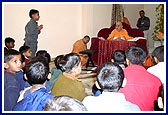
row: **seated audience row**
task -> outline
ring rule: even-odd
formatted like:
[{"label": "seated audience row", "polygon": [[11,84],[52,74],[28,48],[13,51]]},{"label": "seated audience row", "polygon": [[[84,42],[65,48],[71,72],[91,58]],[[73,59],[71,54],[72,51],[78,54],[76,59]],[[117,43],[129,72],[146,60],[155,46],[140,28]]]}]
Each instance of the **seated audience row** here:
[{"label": "seated audience row", "polygon": [[[121,88],[119,92],[124,93],[127,100],[139,106],[142,111],[150,111],[154,110],[154,102],[157,100],[159,91],[159,87],[161,86],[161,82],[157,75],[156,76],[150,73],[143,67],[143,63],[146,57],[146,53],[145,52],[141,47],[135,46],[129,46],[125,52],[127,60],[128,67],[124,68],[123,68],[125,76],[127,80],[125,87]],[[163,61],[164,54],[163,56],[164,49],[163,46],[160,46],[156,48],[152,54],[155,56],[159,58],[160,57],[161,57],[160,61]],[[97,81],[96,82],[92,88],[93,94],[96,96],[102,95],[103,91],[103,90],[99,85]],[[125,62],[124,55],[121,57],[117,57],[120,59],[124,59],[123,62]],[[167,71],[163,71],[164,73],[162,77],[165,79],[167,77],[164,75],[166,72]],[[115,51],[112,57],[113,59],[115,55],[116,55],[118,51]],[[154,52],[161,52],[155,54]],[[151,67],[152,68],[156,66]],[[159,53],[159,57],[158,56]]]},{"label": "seated audience row", "polygon": [[[18,111],[80,111],[107,112],[137,111],[154,111],[154,101],[158,100],[158,104],[162,109],[164,104],[163,89],[160,79],[162,79],[162,83],[165,83],[165,75],[161,78],[158,74],[152,73],[151,68],[161,65],[161,62],[164,62],[164,47],[160,46],[153,51],[152,55],[158,64],[152,67],[148,68],[148,72],[143,66],[143,62],[145,61],[146,55],[145,51],[141,47],[135,46],[131,46],[127,48],[125,52],[121,50],[116,50],[112,55],[112,62],[108,62],[104,64],[98,69],[97,76],[97,80],[92,89],[95,96],[87,96],[85,89],[81,81],[77,77],[81,72],[81,59],[79,55],[75,53],[71,53],[57,56],[54,61],[56,67],[52,68],[51,75],[50,74],[49,64],[51,60],[50,54],[45,50],[41,50],[36,53],[36,56],[30,59],[31,55],[30,47],[26,46],[21,46],[19,51],[13,50],[14,44],[13,47],[8,49],[4,51],[4,111],[12,111],[10,110]],[[106,102],[108,105],[110,101],[111,106],[107,107],[103,106]],[[73,102],[73,106],[69,105]],[[160,87],[162,90],[159,90]],[[152,74],[148,73],[151,72]]]}]

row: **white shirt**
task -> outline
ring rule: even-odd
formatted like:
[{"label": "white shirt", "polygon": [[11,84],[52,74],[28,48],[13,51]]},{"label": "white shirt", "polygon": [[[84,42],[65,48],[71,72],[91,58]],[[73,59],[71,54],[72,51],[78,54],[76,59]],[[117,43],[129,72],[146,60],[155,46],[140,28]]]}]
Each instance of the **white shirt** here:
[{"label": "white shirt", "polygon": [[165,84],[166,82],[166,63],[164,62],[159,62],[158,64],[148,68],[147,71],[159,78],[161,81],[161,82]]},{"label": "white shirt", "polygon": [[89,96],[85,97],[82,103],[83,103],[89,112],[117,112],[134,111],[140,111],[139,107],[137,105],[133,104],[130,102],[126,101],[125,97],[123,93],[109,92],[101,92],[103,93],[99,96]]}]

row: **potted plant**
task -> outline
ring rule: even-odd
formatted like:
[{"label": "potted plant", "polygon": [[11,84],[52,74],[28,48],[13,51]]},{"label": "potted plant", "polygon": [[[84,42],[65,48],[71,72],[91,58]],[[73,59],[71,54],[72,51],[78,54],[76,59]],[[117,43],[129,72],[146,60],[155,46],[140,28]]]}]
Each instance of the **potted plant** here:
[{"label": "potted plant", "polygon": [[156,10],[156,17],[157,17],[156,21],[156,25],[154,27],[154,33],[152,34],[152,38],[155,42],[156,41],[160,42],[161,45],[163,45],[164,37],[164,4],[160,4],[156,7],[155,12]]}]

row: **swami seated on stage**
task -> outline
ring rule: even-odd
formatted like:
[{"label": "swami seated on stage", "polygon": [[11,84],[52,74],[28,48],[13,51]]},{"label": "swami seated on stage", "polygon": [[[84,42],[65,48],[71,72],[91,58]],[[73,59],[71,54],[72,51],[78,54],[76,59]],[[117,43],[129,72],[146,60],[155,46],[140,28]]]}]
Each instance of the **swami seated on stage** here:
[{"label": "swami seated on stage", "polygon": [[123,26],[121,22],[116,22],[116,24],[115,28],[111,33],[107,39],[108,40],[117,40],[115,39],[120,40],[129,40],[134,38],[130,36],[129,36],[127,31],[124,29],[123,30]]}]

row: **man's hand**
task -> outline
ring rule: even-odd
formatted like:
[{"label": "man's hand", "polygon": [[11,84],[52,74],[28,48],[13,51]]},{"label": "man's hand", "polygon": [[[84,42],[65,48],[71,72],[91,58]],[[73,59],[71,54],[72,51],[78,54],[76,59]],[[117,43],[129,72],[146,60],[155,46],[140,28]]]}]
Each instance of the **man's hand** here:
[{"label": "man's hand", "polygon": [[40,30],[43,29],[43,25],[41,25],[37,27],[39,31]]}]

